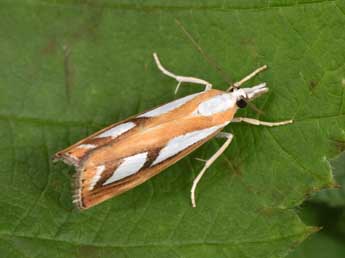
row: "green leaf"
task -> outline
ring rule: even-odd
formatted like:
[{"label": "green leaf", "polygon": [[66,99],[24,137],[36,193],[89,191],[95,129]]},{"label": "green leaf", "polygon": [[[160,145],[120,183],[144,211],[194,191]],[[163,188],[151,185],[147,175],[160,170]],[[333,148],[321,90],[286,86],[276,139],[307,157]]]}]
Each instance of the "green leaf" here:
[{"label": "green leaf", "polygon": [[[0,5],[0,125],[1,144],[0,175],[1,196],[0,201],[0,257],[7,257],[223,257],[282,257],[316,229],[304,225],[293,210],[312,192],[334,185],[328,160],[340,151],[333,142],[345,141],[345,53],[344,46],[345,6],[343,1],[298,0],[166,1],[65,1],[30,0],[26,1],[3,1]],[[159,72],[153,63],[152,52],[156,51],[165,65],[176,73],[204,78],[220,89],[226,89],[227,85],[217,73],[194,48],[175,22],[175,18],[179,19],[207,53],[228,72],[234,82],[265,63],[271,68],[247,85],[267,81],[271,92],[255,101],[255,105],[265,111],[262,116],[248,109],[237,115],[272,121],[294,118],[295,122],[292,126],[268,128],[239,124],[230,125],[226,129],[235,135],[234,141],[226,152],[208,171],[197,190],[198,208],[191,209],[189,194],[192,181],[202,166],[194,157],[209,158],[223,142],[215,140],[148,182],[119,197],[81,213],[71,208],[70,183],[73,169],[62,164],[53,165],[49,157],[56,152],[104,126],[176,98],[173,93],[176,83]],[[185,85],[177,97],[200,90],[198,86]]]},{"label": "green leaf", "polygon": [[337,225],[336,225],[339,231],[342,235],[344,238],[345,234],[345,208],[342,209],[342,214],[339,219],[339,221],[337,221]]},{"label": "green leaf", "polygon": [[345,207],[345,152],[342,152],[338,157],[331,161],[331,164],[333,168],[333,174],[337,183],[338,183],[338,189],[325,189],[317,193],[313,197],[313,201],[324,202],[331,206],[336,206],[334,207],[341,206]]},{"label": "green leaf", "polygon": [[298,213],[306,224],[318,225],[320,228],[320,232],[313,235],[300,245],[298,248],[288,255],[288,258],[319,258],[317,257],[339,258],[344,256],[345,247],[343,242],[345,235],[345,229],[344,225],[345,217],[345,209],[337,207],[337,208],[328,206],[324,203],[320,204],[313,201],[309,201],[302,205],[301,209],[299,209]]},{"label": "green leaf", "polygon": [[329,234],[319,233],[314,235],[306,241],[292,253],[287,258],[322,258],[326,257],[331,258],[343,258],[345,251],[345,247],[342,241]]}]

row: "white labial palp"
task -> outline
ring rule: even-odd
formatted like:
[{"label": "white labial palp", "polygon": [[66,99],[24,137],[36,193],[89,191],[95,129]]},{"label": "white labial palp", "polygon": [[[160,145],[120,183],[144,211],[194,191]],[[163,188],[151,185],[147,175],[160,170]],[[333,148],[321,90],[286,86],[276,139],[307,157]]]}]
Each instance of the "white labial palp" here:
[{"label": "white labial palp", "polygon": [[124,158],[123,162],[121,163],[117,169],[113,172],[112,176],[105,181],[103,185],[106,185],[117,181],[134,174],[138,172],[140,170],[147,160],[148,152],[142,152],[144,153],[139,153],[129,157]]},{"label": "white labial palp", "polygon": [[119,136],[128,131],[136,126],[136,124],[132,122],[126,122],[128,123],[121,124],[109,129],[105,131],[99,135],[98,135],[94,138],[99,138],[110,137],[115,138]]},{"label": "white labial palp", "polygon": [[161,106],[157,108],[142,114],[137,117],[153,117],[161,115],[174,110],[191,100],[200,94],[201,93],[194,93],[196,94],[189,95],[187,96],[176,100]]},{"label": "white labial palp", "polygon": [[190,146],[206,138],[210,135],[226,125],[227,124],[223,124],[221,125],[215,126],[208,128],[191,132],[185,134],[180,136],[178,136],[170,140],[165,147],[161,149],[158,156],[154,161],[151,166],[153,166],[159,163],[164,161],[173,156],[184,150]]}]

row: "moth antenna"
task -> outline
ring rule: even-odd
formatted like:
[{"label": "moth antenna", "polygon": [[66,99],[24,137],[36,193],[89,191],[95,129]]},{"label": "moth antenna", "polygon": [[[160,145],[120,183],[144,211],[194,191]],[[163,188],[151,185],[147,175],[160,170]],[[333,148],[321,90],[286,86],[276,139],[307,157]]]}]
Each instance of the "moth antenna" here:
[{"label": "moth antenna", "polygon": [[254,104],[250,102],[249,101],[248,105],[254,112],[260,115],[263,115],[264,113],[264,111],[260,109]]},{"label": "moth antenna", "polygon": [[225,71],[219,66],[217,62],[206,53],[201,47],[178,19],[175,19],[176,24],[179,26],[182,31],[192,43],[193,45],[197,50],[211,66],[213,66],[219,74],[224,80],[226,82],[230,85],[232,85],[232,81],[231,80]]},{"label": "moth antenna", "polygon": [[[179,26],[182,31],[192,43],[193,45],[197,50],[209,64],[215,68],[216,70],[229,85],[229,87],[226,91],[228,92],[235,88],[239,88],[241,84],[248,80],[248,76],[240,81],[238,82],[233,83],[225,71],[219,66],[217,62],[208,55],[201,47],[178,19],[175,19],[176,24]],[[249,107],[254,110],[257,114],[263,114],[264,112],[258,108],[252,103],[249,103]],[[266,69],[267,67],[268,66],[264,66],[257,69],[260,71],[255,71],[254,75]],[[249,75],[250,79],[253,75]]]},{"label": "moth antenna", "polygon": [[263,65],[255,70],[253,72],[246,76],[242,79],[240,81],[236,82],[231,85],[230,86],[226,91],[229,92],[233,90],[233,89],[237,89],[241,87],[242,84],[248,81],[254,77],[258,74],[262,72],[268,68],[268,66],[267,65]]}]

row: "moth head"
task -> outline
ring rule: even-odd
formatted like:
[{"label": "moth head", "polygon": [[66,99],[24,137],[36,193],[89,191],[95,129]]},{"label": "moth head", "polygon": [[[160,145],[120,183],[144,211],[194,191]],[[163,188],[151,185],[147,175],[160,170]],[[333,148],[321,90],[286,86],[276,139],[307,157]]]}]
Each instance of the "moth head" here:
[{"label": "moth head", "polygon": [[267,92],[268,92],[268,88],[266,87],[266,83],[262,83],[260,84],[250,88],[245,88],[241,89],[237,88],[233,88],[230,92],[236,99],[236,104],[239,108],[243,108],[247,106],[247,103],[258,97],[263,94]]}]

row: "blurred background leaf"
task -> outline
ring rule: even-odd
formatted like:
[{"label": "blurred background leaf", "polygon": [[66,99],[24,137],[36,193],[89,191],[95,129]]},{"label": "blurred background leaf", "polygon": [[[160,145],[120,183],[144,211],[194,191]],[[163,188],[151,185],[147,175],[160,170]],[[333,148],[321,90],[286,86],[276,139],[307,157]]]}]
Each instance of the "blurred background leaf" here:
[{"label": "blurred background leaf", "polygon": [[339,189],[326,189],[314,194],[310,200],[302,206],[299,212],[305,222],[310,225],[317,225],[322,228],[321,232],[312,236],[300,245],[296,250],[296,251],[290,254],[289,258],[319,258],[317,257],[339,258],[343,257],[345,253],[345,195],[344,191],[345,187],[345,152],[342,152],[338,157],[334,158],[331,162],[333,173],[337,182],[339,185]]},{"label": "blurred background leaf", "polygon": [[344,258],[345,248],[344,242],[339,238],[331,236],[322,232],[313,235],[307,240],[290,255],[287,257],[294,258],[321,258],[325,257],[334,258]]},{"label": "blurred background leaf", "polygon": [[[295,0],[163,1],[159,0],[139,1],[89,1],[7,0],[0,2],[0,134],[2,141],[0,149],[0,185],[2,193],[0,200],[0,257],[193,257],[284,257],[317,228],[305,225],[297,215],[304,217],[303,210],[294,210],[309,196],[323,188],[335,186],[328,161],[343,150],[342,144],[345,140],[345,52],[344,47],[345,1]],[[252,81],[251,85],[264,81],[268,82],[271,92],[254,102],[265,113],[261,115],[249,109],[241,111],[239,115],[274,121],[293,118],[296,122],[291,126],[267,128],[239,124],[231,125],[226,129],[235,135],[232,145],[207,173],[197,192],[198,209],[191,209],[189,195],[191,182],[203,164],[194,161],[195,157],[208,158],[222,142],[215,140],[148,182],[119,197],[81,213],[72,208],[70,183],[73,169],[63,164],[52,164],[50,157],[57,151],[105,126],[173,99],[199,90],[198,86],[184,86],[178,96],[173,96],[175,82],[159,73],[152,60],[152,52],[157,51],[163,64],[176,73],[204,78],[220,89],[227,89],[227,84],[192,46],[175,22],[176,17],[181,21],[207,53],[215,59],[229,74],[232,81],[238,80],[260,65],[268,64],[269,70]],[[332,242],[322,233],[311,240],[318,244],[324,241],[326,246],[338,246],[339,241]],[[310,208],[315,219],[325,210]],[[306,219],[306,224],[322,226],[324,220],[310,223]],[[338,214],[339,219],[335,228],[345,229]]]},{"label": "blurred background leaf", "polygon": [[[338,190],[337,188],[333,189],[326,189],[322,190],[314,195],[312,200],[315,202],[322,202],[328,204],[329,206],[336,207],[341,207],[345,206],[345,152],[343,152],[337,157],[331,161],[331,163],[333,170],[333,174],[336,181],[339,185],[338,186]],[[345,141],[344,144],[344,149],[345,147]]]}]

